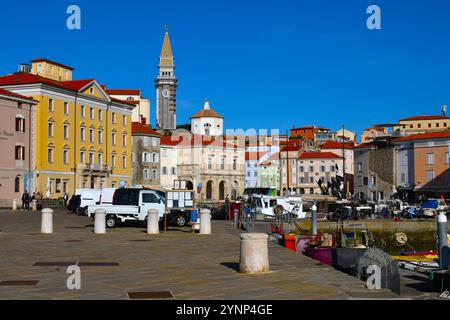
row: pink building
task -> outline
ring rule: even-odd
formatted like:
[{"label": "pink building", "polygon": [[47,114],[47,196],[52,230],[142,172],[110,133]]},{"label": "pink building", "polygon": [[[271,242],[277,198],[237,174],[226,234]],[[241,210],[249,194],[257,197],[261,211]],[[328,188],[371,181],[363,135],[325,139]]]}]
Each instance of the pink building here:
[{"label": "pink building", "polygon": [[2,155],[0,158],[0,207],[11,207],[13,199],[17,199],[20,206],[22,193],[26,190],[30,192],[34,192],[35,176],[34,171],[35,147],[35,106],[37,102],[28,97],[22,96],[0,88],[0,148]]}]

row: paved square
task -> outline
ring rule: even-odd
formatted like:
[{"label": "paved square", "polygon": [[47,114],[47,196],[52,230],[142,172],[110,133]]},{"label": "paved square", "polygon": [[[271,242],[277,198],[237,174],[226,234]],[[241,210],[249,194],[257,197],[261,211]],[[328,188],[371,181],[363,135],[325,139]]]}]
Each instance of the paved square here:
[{"label": "paved square", "polygon": [[[232,223],[221,221],[213,221],[213,235],[191,234],[190,228],[178,229],[171,228],[168,233],[155,236],[148,236],[144,227],[130,226],[107,230],[107,235],[94,235],[92,220],[67,213],[64,209],[56,209],[54,216],[54,234],[40,235],[40,213],[12,212],[8,210],[0,210],[0,281],[39,281],[34,285],[0,286],[0,299],[129,299],[129,293],[149,292],[156,296],[159,292],[168,297],[167,291],[176,299],[348,299],[362,299],[399,298],[395,294],[385,291],[369,291],[361,281],[318,263],[304,256],[295,254],[274,243],[269,243],[269,251],[271,272],[260,276],[242,275],[237,272],[240,246],[239,231],[234,229]],[[67,266],[77,262],[81,269],[81,290],[67,290],[66,281],[70,275],[66,273]]]}]

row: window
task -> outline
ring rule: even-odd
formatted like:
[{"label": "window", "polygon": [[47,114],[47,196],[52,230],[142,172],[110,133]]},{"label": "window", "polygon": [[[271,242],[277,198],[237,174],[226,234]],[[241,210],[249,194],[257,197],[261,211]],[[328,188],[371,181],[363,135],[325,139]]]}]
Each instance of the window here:
[{"label": "window", "polygon": [[112,113],[112,123],[115,124],[116,124],[116,113]]},{"label": "window", "polygon": [[116,166],[116,156],[114,155],[113,154],[111,159],[112,161],[111,160],[112,168],[115,168]]},{"label": "window", "polygon": [[89,132],[89,139],[90,143],[94,143],[94,129],[90,129]]},{"label": "window", "polygon": [[49,163],[53,163],[54,161],[54,152],[53,148],[48,148],[47,153],[48,164]]},{"label": "window", "polygon": [[320,172],[325,172],[325,166],[321,166],[320,168]]},{"label": "window", "polygon": [[208,160],[208,169],[212,169],[212,158],[209,157]]},{"label": "window", "polygon": [[331,165],[330,168],[330,172],[335,172],[335,167],[336,169],[335,165]]},{"label": "window", "polygon": [[153,137],[152,140],[152,145],[153,147],[157,147],[158,145],[158,138]]},{"label": "window", "polygon": [[83,117],[84,119],[85,115],[86,110],[84,109],[86,109],[84,105],[81,105],[81,117]]},{"label": "window", "polygon": [[371,178],[371,182],[373,186],[375,186],[377,181],[376,176],[372,176]]},{"label": "window", "polygon": [[310,172],[314,172],[314,166],[310,166],[309,169]]},{"label": "window", "polygon": [[419,123],[418,126],[418,128],[421,128],[421,123]]},{"label": "window", "polygon": [[116,144],[116,135],[113,131],[112,136],[112,145],[115,146]]},{"label": "window", "polygon": [[85,129],[86,128],[82,127],[80,129],[80,137],[81,141],[85,141]]},{"label": "window", "polygon": [[92,106],[90,109],[90,119],[94,120],[93,119],[95,118],[94,113],[94,109]]},{"label": "window", "polygon": [[360,161],[358,164],[358,173],[362,173],[362,164]]},{"label": "window", "polygon": [[363,185],[366,186],[368,185],[368,177],[363,177]]},{"label": "window", "polygon": [[225,168],[225,159],[223,156],[221,159],[221,163],[220,167],[221,165],[221,170],[224,170]]},{"label": "window", "polygon": [[153,160],[152,158],[153,162],[154,163],[158,163],[159,161],[159,159],[158,154],[154,153],[153,156]]},{"label": "window", "polygon": [[176,167],[172,167],[171,169],[171,173],[172,175],[176,175]]},{"label": "window", "polygon": [[145,147],[148,147],[149,145],[149,139],[151,138],[147,137],[144,137],[143,139],[143,143]]},{"label": "window", "polygon": [[80,163],[83,163],[81,164],[85,163],[85,153],[84,151],[80,151]]},{"label": "window", "polygon": [[427,155],[427,162],[429,165],[433,165],[435,163],[434,159],[435,161],[434,153],[430,153],[428,154]]},{"label": "window", "polygon": [[52,138],[53,136],[54,138],[54,123],[52,122],[48,122],[48,137]]},{"label": "window", "polygon": [[158,174],[156,169],[153,169],[152,172],[152,179],[157,179],[158,178]]},{"label": "window", "polygon": [[68,124],[64,124],[63,127],[63,136],[65,140],[68,140],[69,138],[69,126]]},{"label": "window", "polygon": [[304,170],[304,166],[300,166],[300,172],[302,172],[303,174]]},{"label": "window", "polygon": [[237,170],[237,160],[235,157],[233,160],[233,170]]},{"label": "window", "polygon": [[101,144],[103,143],[103,135],[102,130],[98,130],[98,143]]},{"label": "window", "polygon": [[101,166],[103,163],[103,155],[104,154],[100,153],[98,155],[98,164]]},{"label": "window", "polygon": [[126,147],[127,145],[127,134],[123,134],[122,137],[122,143],[123,147]]},{"label": "window", "polygon": [[314,183],[314,177],[310,177],[309,181],[310,179],[310,183]]},{"label": "window", "polygon": [[103,115],[102,110],[98,110],[98,117],[99,121],[103,121]]},{"label": "window", "polygon": [[122,115],[122,122],[125,127],[127,124],[127,119],[126,115]]},{"label": "window", "polygon": [[66,193],[68,192],[68,181],[63,181],[63,192]]},{"label": "window", "polygon": [[149,175],[150,171],[148,169],[144,169],[143,172],[143,179],[147,180],[150,179]]},{"label": "window", "polygon": [[54,100],[50,98],[49,99],[49,103],[48,108],[49,112],[54,112]]},{"label": "window", "polygon": [[162,169],[162,173],[163,175],[167,175],[168,173],[168,168],[167,167],[163,167]]},{"label": "window", "polygon": [[436,123],[436,126],[437,128],[440,127],[440,123]]},{"label": "window", "polygon": [[428,182],[429,182],[433,181],[435,176],[434,171],[428,171],[427,174],[428,178]]},{"label": "window", "polygon": [[122,168],[125,169],[127,168],[127,160],[125,155],[123,155],[122,158]]},{"label": "window", "polygon": [[89,152],[89,157],[88,161],[89,159],[89,164],[93,164],[94,162],[94,154],[93,152]]},{"label": "window", "polygon": [[15,146],[15,160],[25,160],[25,147],[23,146]]},{"label": "window", "polygon": [[450,154],[447,152],[445,155],[445,160],[446,162],[444,163],[449,164],[450,164]]},{"label": "window", "polygon": [[24,118],[21,116],[16,116],[15,124],[15,128],[16,132],[21,132],[25,133],[25,118]]},{"label": "window", "polygon": [[68,102],[64,102],[64,114],[67,115],[69,114],[69,104]]},{"label": "window", "polygon": [[142,196],[142,202],[145,203],[160,203],[160,201],[158,197],[155,194],[151,193],[143,193]]},{"label": "window", "polygon": [[300,177],[300,183],[303,184],[305,179],[304,177]]},{"label": "window", "polygon": [[64,164],[68,164],[69,162],[69,151],[66,149],[64,149],[63,152],[63,162]]},{"label": "window", "polygon": [[431,128],[432,127],[431,123],[428,123],[428,128]]}]

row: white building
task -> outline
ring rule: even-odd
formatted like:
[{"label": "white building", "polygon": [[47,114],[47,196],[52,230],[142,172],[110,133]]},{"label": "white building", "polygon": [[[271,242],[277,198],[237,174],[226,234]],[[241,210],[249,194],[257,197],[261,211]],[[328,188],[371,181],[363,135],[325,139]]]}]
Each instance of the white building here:
[{"label": "white building", "polygon": [[218,136],[223,136],[223,127],[224,117],[220,115],[210,108],[209,102],[206,98],[203,109],[198,112],[191,117],[191,132],[195,135]]},{"label": "white building", "polygon": [[174,182],[178,177],[177,167],[178,163],[178,151],[177,146],[179,142],[175,137],[167,136],[161,138],[160,147],[161,168],[160,181],[161,187],[165,189],[172,189],[174,186]]},{"label": "white building", "polygon": [[150,100],[146,99],[141,95],[141,91],[136,89],[107,89],[106,92],[111,98],[132,102],[134,102],[136,106],[132,112],[132,122],[137,122],[139,123],[143,120],[140,118],[144,117],[149,125],[150,127]]}]

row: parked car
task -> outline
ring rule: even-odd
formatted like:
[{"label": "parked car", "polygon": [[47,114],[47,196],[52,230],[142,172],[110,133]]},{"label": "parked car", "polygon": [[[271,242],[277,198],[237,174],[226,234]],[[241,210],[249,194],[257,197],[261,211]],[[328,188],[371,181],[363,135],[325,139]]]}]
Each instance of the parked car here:
[{"label": "parked car", "polygon": [[93,205],[99,203],[101,194],[102,194],[102,190],[98,189],[90,189],[88,190],[83,190],[81,193],[81,197],[79,206],[76,211],[78,214],[83,215],[87,215],[87,210],[88,206]]},{"label": "parked car", "polygon": [[113,198],[114,194],[117,189],[118,188],[105,188],[101,190],[101,192],[99,200],[96,204],[101,205],[112,205],[113,203]]},{"label": "parked car", "polygon": [[70,211],[75,213],[80,205],[81,199],[81,195],[79,194],[73,194],[71,198],[68,203],[67,209]]}]

